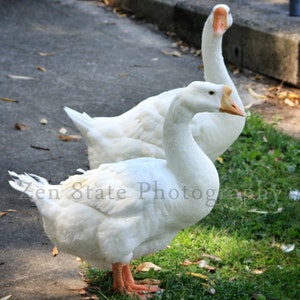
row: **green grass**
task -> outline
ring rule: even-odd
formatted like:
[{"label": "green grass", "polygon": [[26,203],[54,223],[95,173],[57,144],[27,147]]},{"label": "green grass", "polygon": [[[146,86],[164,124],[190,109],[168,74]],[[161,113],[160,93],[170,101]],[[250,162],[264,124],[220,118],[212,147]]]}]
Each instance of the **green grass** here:
[{"label": "green grass", "polygon": [[[162,296],[155,296],[155,299],[251,299],[300,299],[300,202],[294,201],[288,198],[290,190],[300,188],[300,140],[296,140],[276,131],[272,125],[267,125],[259,116],[251,115],[242,134],[238,140],[222,157],[223,163],[216,162],[220,177],[221,188],[217,202],[211,214],[199,223],[179,233],[167,249],[133,262],[132,267],[136,266],[142,261],[150,261],[163,268],[160,272],[134,273],[135,279],[152,278],[161,279],[161,287],[165,290]],[[128,299],[128,297],[111,294],[111,276],[89,267],[85,276],[91,281],[90,286],[98,286],[94,291],[100,299]],[[200,268],[196,265],[183,266],[182,262],[186,259],[193,261],[201,259],[204,253],[220,257],[222,261],[205,258],[208,264],[216,268],[213,272]],[[295,244],[295,250],[285,254],[279,247],[283,244]],[[207,275],[207,280],[188,275],[187,271]],[[250,212],[254,209],[268,213]]]}]

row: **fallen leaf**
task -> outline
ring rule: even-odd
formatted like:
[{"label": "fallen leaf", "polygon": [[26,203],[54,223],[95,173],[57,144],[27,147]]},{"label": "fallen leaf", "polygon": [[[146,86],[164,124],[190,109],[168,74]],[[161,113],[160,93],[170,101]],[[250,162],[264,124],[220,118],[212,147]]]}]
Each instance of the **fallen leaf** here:
[{"label": "fallen leaf", "polygon": [[24,131],[29,129],[29,127],[25,124],[17,122],[17,124],[16,122],[14,128],[17,130]]},{"label": "fallen leaf", "polygon": [[130,12],[121,8],[117,7],[113,9],[113,12],[119,16],[120,18],[124,18],[127,17],[127,16]]},{"label": "fallen leaf", "polygon": [[221,164],[223,164],[223,158],[222,157],[218,157],[216,160]]},{"label": "fallen leaf", "polygon": [[0,212],[0,217],[2,217],[8,214],[10,212],[4,211],[2,212]]},{"label": "fallen leaf", "polygon": [[40,146],[30,145],[30,147],[34,149],[41,150],[49,151],[51,149],[49,148]]},{"label": "fallen leaf", "polygon": [[60,134],[59,137],[60,140],[68,142],[69,141],[79,141],[82,137],[79,135],[66,135]]},{"label": "fallen leaf", "polygon": [[42,125],[46,125],[48,123],[47,119],[43,118],[40,120],[40,124]]},{"label": "fallen leaf", "polygon": [[40,66],[36,66],[36,68],[39,72],[40,71],[44,73],[47,72],[46,68]]},{"label": "fallen leaf", "polygon": [[285,104],[292,107],[296,105],[294,102],[287,98],[284,100],[284,102]]},{"label": "fallen leaf", "polygon": [[262,80],[262,76],[257,74],[254,76],[255,80],[259,81]]},{"label": "fallen leaf", "polygon": [[300,95],[296,94],[292,92],[288,92],[287,98],[288,97],[290,99],[295,99],[296,97],[296,99],[300,98]]},{"label": "fallen leaf", "polygon": [[254,274],[258,275],[262,274],[268,270],[266,269],[254,269],[256,270],[252,270],[251,273]]},{"label": "fallen leaf", "polygon": [[7,300],[11,298],[12,296],[13,295],[10,295],[0,298],[0,300]]},{"label": "fallen leaf", "polygon": [[136,267],[136,271],[139,272],[147,272],[151,269],[154,269],[154,271],[162,270],[160,269],[162,268],[156,265],[151,262],[144,262],[142,263]]},{"label": "fallen leaf", "polygon": [[90,295],[92,296],[88,296],[80,299],[84,300],[99,300],[98,296],[96,295]]},{"label": "fallen leaf", "polygon": [[217,269],[215,267],[208,265],[206,261],[204,260],[199,260],[198,262],[198,266],[199,268],[203,268],[211,272],[213,272]]},{"label": "fallen leaf", "polygon": [[135,280],[135,282],[139,284],[150,285],[159,285],[161,284],[161,280],[149,278],[146,278],[142,280]]},{"label": "fallen leaf", "polygon": [[83,296],[87,296],[88,295],[88,291],[87,293],[86,289],[81,289],[79,292],[80,295]]},{"label": "fallen leaf", "polygon": [[208,280],[208,277],[202,274],[198,273],[190,272],[186,272],[186,275],[190,275],[194,277],[197,277],[203,279]]},{"label": "fallen leaf", "polygon": [[53,52],[37,52],[38,55],[41,56],[45,57],[49,56],[53,56],[57,53]]},{"label": "fallen leaf", "polygon": [[0,97],[0,100],[8,102],[18,103],[20,101],[10,98],[4,97]]},{"label": "fallen leaf", "polygon": [[213,255],[207,254],[203,253],[205,254],[202,254],[202,257],[205,258],[209,258],[211,260],[219,262],[222,262],[222,259],[218,257]]},{"label": "fallen leaf", "polygon": [[9,78],[16,80],[38,80],[38,79],[31,77],[26,76],[14,75],[9,75],[11,74],[7,75]]},{"label": "fallen leaf", "polygon": [[67,129],[63,127],[61,129],[60,127],[59,133],[63,135],[65,135],[67,133]]},{"label": "fallen leaf", "polygon": [[171,56],[177,57],[181,57],[182,55],[179,51],[173,50],[175,51],[162,50],[161,52],[166,55]]},{"label": "fallen leaf", "polygon": [[233,74],[236,75],[240,73],[240,69],[237,67],[235,67],[232,71]]},{"label": "fallen leaf", "polygon": [[117,75],[121,77],[126,77],[130,75],[127,73],[118,73]]},{"label": "fallen leaf", "polygon": [[8,209],[8,210],[0,212],[0,218],[8,214],[8,213],[15,212],[16,212],[16,210],[10,209]]},{"label": "fallen leaf", "polygon": [[189,260],[189,259],[185,259],[183,263],[181,263],[181,265],[188,266],[193,264],[194,263]]},{"label": "fallen leaf", "polygon": [[59,254],[59,251],[57,247],[55,247],[57,246],[53,247],[52,252],[52,256],[55,257]]},{"label": "fallen leaf", "polygon": [[267,100],[267,97],[264,95],[259,94],[254,91],[251,87],[248,87],[248,92],[253,96],[256,98],[262,99],[263,100]]}]

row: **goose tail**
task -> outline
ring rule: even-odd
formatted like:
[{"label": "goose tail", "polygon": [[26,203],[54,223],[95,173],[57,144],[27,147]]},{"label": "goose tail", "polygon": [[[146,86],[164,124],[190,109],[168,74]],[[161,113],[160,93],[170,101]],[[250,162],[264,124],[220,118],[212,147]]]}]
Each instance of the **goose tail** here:
[{"label": "goose tail", "polygon": [[33,174],[28,174],[26,173],[22,174],[18,174],[12,171],[7,171],[13,180],[9,180],[9,184],[10,184],[12,188],[23,193],[30,197],[32,201],[36,204],[41,213],[45,211],[45,210],[49,209],[49,205],[51,205],[53,201],[48,197],[49,188],[49,184],[46,179]]},{"label": "goose tail", "polygon": [[86,113],[80,113],[68,107],[64,107],[64,109],[66,113],[73,122],[84,137],[87,137],[88,132],[92,126],[93,118],[91,117]]}]

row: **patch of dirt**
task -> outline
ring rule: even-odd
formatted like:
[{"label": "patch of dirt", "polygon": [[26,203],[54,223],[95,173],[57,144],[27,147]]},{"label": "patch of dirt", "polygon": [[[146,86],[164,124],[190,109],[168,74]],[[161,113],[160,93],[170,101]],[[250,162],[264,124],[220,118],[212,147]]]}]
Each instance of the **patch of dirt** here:
[{"label": "patch of dirt", "polygon": [[287,134],[296,138],[300,138],[300,108],[296,107],[291,107],[281,104],[276,104],[271,101],[267,101],[260,104],[251,107],[251,111],[255,112],[262,116],[265,121],[269,123],[277,123],[276,128],[281,131]]},{"label": "patch of dirt", "polygon": [[262,116],[266,122],[276,124],[276,128],[286,134],[300,139],[300,89],[294,88],[264,76],[260,75],[256,75],[248,70],[245,74],[247,80],[239,83],[243,83],[244,89],[241,95],[242,99],[246,99],[244,104],[250,106],[250,111],[254,112]]}]

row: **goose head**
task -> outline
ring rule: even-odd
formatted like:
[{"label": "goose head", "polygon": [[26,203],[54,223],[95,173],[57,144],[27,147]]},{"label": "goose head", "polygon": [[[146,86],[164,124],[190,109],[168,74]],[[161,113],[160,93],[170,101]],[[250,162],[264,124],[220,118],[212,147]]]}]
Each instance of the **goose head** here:
[{"label": "goose head", "polygon": [[218,36],[223,35],[226,31],[232,25],[233,21],[233,19],[231,14],[230,9],[227,5],[223,4],[219,4],[219,5],[214,6],[208,20],[211,24],[213,28],[213,33]]},{"label": "goose head", "polygon": [[185,107],[185,110],[190,112],[191,114],[195,114],[201,112],[223,112],[244,117],[245,113],[236,105],[230,97],[232,90],[229,86],[222,84],[215,84],[208,82],[196,81],[189,84],[178,96],[179,101],[181,106]]}]

